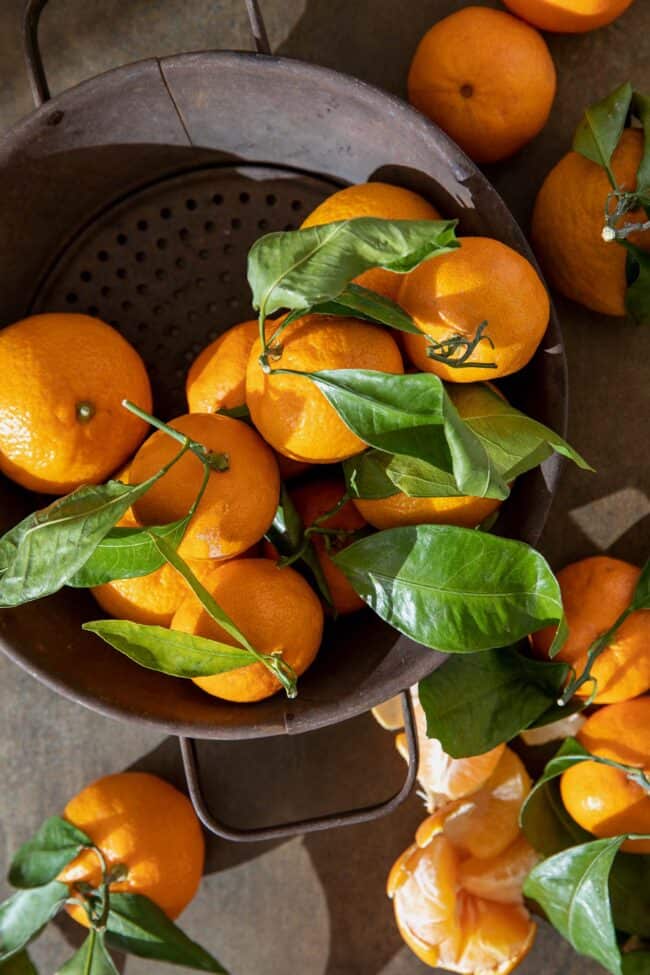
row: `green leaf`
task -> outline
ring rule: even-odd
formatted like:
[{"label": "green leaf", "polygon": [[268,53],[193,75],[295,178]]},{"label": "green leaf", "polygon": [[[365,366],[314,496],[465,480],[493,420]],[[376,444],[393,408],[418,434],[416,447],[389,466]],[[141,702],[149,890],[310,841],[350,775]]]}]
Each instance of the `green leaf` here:
[{"label": "green leaf", "polygon": [[161,568],[165,561],[156,548],[151,538],[152,534],[165,538],[176,548],[183,538],[190,518],[186,517],[180,520],[164,526],[134,527],[115,527],[104,537],[88,560],[76,574],[68,581],[67,585],[79,588],[95,587],[114,580],[138,577],[152,573]]},{"label": "green leaf", "polygon": [[314,313],[342,316],[351,316],[390,327],[402,332],[419,335],[423,334],[408,313],[395,302],[384,296],[351,282],[338,296],[335,300],[321,304],[311,309]]},{"label": "green leaf", "polygon": [[15,606],[52,594],[68,583],[88,560],[104,537],[134,503],[169,470],[185,451],[185,447],[166,466],[146,481],[138,485],[126,485],[118,481],[110,481],[103,485],[86,485],[66,496],[58,499],[45,508],[30,515],[4,535],[0,541],[0,608]]},{"label": "green leaf", "polygon": [[165,539],[151,535],[154,544],[162,556],[182,576],[205,610],[219,626],[227,632],[238,644],[252,655],[254,661],[262,663],[280,682],[289,697],[294,698],[297,694],[297,679],[294,669],[285,662],[280,654],[271,653],[267,654],[259,653],[251,644],[245,635],[195,575],[187,564]]},{"label": "green leaf", "polygon": [[610,876],[610,898],[615,926],[618,930],[650,939],[650,855],[621,852],[616,858]]},{"label": "green leaf", "polygon": [[566,664],[547,663],[529,659],[517,647],[510,646],[466,656],[460,655],[449,659],[419,684],[419,699],[427,719],[427,735],[440,741],[445,752],[456,758],[482,754],[514,737],[526,728],[555,702],[568,676],[569,668]]},{"label": "green leaf", "polygon": [[103,932],[92,929],[81,947],[70,960],[57,970],[57,975],[118,975],[118,972],[106,948]]},{"label": "green leaf", "polygon": [[558,583],[543,557],[526,544],[468,529],[437,525],[391,528],[357,541],[334,556],[335,563],[343,570],[355,589],[380,617],[403,633],[426,646],[450,653],[492,649],[517,640],[557,620],[562,613],[561,595]]},{"label": "green leaf", "polygon": [[266,533],[265,537],[275,548],[282,558],[296,560],[296,569],[303,567],[309,582],[314,584],[328,604],[332,606],[332,599],[328,584],[311,540],[305,539],[303,523],[284,484],[281,487],[279,502],[273,521]]},{"label": "green leaf", "polygon": [[635,611],[640,610],[646,610],[650,609],[650,558],[645,564],[635,588],[631,604],[631,608]]},{"label": "green leaf", "polygon": [[609,900],[609,875],[615,857],[626,837],[622,836],[609,839],[597,840],[567,849],[537,864],[528,875],[523,888],[525,895],[533,899],[542,907],[551,923],[572,945],[578,952],[599,962],[615,975],[621,975],[621,958],[617,943]]},{"label": "green leaf", "polygon": [[632,99],[633,90],[629,82],[626,82],[604,99],[587,109],[576,131],[573,142],[573,149],[607,170],[614,187],[615,183],[610,167],[611,158],[619,142],[626,122]]},{"label": "green leaf", "polygon": [[62,869],[73,860],[84,846],[92,846],[92,840],[83,832],[61,817],[53,816],[45,821],[34,837],[22,845],[13,859],[9,873],[9,882],[16,888],[32,888],[41,886],[56,878]]},{"label": "green leaf", "polygon": [[110,645],[142,666],[168,675],[188,678],[214,675],[249,665],[257,661],[256,655],[248,650],[205,638],[162,627],[110,619],[85,623],[82,628],[99,636]]},{"label": "green leaf", "polygon": [[217,960],[186,935],[148,898],[135,894],[112,894],[107,924],[108,940],[117,949],[136,956],[175,963],[199,970],[227,975],[226,971]]},{"label": "green leaf", "polygon": [[623,975],[650,975],[650,952],[646,951],[633,951],[622,955],[622,969]]},{"label": "green leaf", "polygon": [[[399,489],[389,475],[389,467],[396,461],[402,460],[411,462],[413,458],[405,458],[371,448],[344,461],[342,465],[348,494],[352,497],[367,499],[379,499],[389,497],[399,493]],[[453,476],[444,474],[453,485]]]},{"label": "green leaf", "polygon": [[39,934],[45,925],[56,915],[68,896],[68,886],[57,881],[52,881],[45,885],[30,889],[20,890],[0,905],[0,961],[4,961],[22,949]]},{"label": "green leaf", "polygon": [[507,484],[494,468],[482,444],[461,420],[439,378],[433,374],[396,375],[366,370],[326,370],[312,373],[303,373],[315,383],[349,428],[366,443],[385,452],[418,458],[453,475],[458,488],[465,494],[503,499],[510,493]]},{"label": "green leaf", "polygon": [[587,462],[557,433],[513,407],[486,384],[450,384],[447,388],[453,402],[465,422],[482,443],[495,466],[504,479],[508,481],[535,467],[554,452],[561,454],[584,470],[593,470]]},{"label": "green leaf", "polygon": [[0,971],[1,975],[38,975],[37,970],[26,950],[23,950],[11,956],[8,960],[0,963]]},{"label": "green leaf", "polygon": [[643,129],[644,141],[644,152],[639,166],[637,172],[637,191],[642,192],[647,192],[650,188],[650,98],[640,92],[635,91],[632,98],[632,109],[633,113],[640,121]]},{"label": "green leaf", "polygon": [[650,255],[626,239],[622,242],[627,252],[626,270],[627,286],[625,303],[628,316],[635,324],[646,324],[650,322]]},{"label": "green leaf", "polygon": [[248,255],[248,280],[252,291],[254,308],[259,309],[262,319],[280,309],[305,310],[337,298],[350,282],[364,271],[374,267],[381,267],[401,273],[408,272],[432,255],[444,253],[459,246],[455,236],[456,221],[393,221],[364,217],[295,231],[267,234],[254,244]]}]

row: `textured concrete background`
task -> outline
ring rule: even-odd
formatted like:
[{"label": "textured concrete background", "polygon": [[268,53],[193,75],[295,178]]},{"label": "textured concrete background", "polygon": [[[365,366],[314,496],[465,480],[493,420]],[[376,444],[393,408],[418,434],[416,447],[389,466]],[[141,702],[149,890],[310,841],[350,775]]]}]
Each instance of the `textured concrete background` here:
[{"label": "textured concrete background", "polygon": [[[374,825],[260,847],[210,843],[207,876],[199,896],[183,918],[184,927],[218,955],[234,975],[277,975],[291,971],[312,975],[413,975],[427,971],[400,943],[382,887],[391,861],[410,841],[423,812],[415,796],[395,816]],[[601,550],[640,563],[647,555],[650,520],[648,441],[650,331],[596,316],[558,299],[569,359],[571,383],[570,439],[599,471],[595,476],[568,469],[541,546],[555,566]],[[58,697],[3,660],[0,664],[2,787],[0,791],[0,856],[4,865],[21,840],[91,778],[133,765],[156,771],[177,782],[179,774],[175,743],[142,729],[101,718]],[[296,816],[389,793],[404,772],[388,738],[368,717],[296,741],[208,747],[202,753],[213,769],[212,791],[226,817],[244,822],[253,804],[270,819]],[[242,0],[52,0],[42,22],[42,45],[53,92],[116,65],[148,56],[215,47],[249,47]],[[343,70],[403,95],[408,64],[419,37],[435,20],[467,4],[456,0],[261,0],[274,51]],[[514,160],[491,168],[489,174],[525,228],[542,176],[567,148],[582,107],[629,77],[640,88],[650,91],[650,4],[640,0],[613,26],[585,36],[548,38],[559,71],[559,92],[546,130]],[[18,39],[22,0],[0,0],[0,126],[4,129],[32,108]],[[552,931],[544,927],[520,975],[594,975],[602,969],[578,959]],[[33,951],[43,973],[52,972],[65,956],[64,938],[78,944],[78,931],[67,925],[44,936]],[[145,975],[162,970],[156,962],[128,963],[128,975]]]}]

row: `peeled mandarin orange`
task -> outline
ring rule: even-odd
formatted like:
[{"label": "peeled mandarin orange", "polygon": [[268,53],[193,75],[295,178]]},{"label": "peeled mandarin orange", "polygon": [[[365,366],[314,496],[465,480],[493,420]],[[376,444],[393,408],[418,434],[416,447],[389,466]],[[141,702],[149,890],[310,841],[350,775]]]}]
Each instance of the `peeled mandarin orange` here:
[{"label": "peeled mandarin orange", "polygon": [[[299,677],[314,660],[320,645],[323,626],[323,611],[319,600],[306,581],[292,568],[280,568],[268,559],[238,559],[221,565],[203,582],[207,589],[260,654],[280,652],[284,660],[292,666]],[[194,679],[196,684],[209,694],[231,701],[240,702],[259,701],[276,693],[280,688],[280,683],[261,662],[225,673]],[[183,602],[172,620],[172,629],[235,645],[234,641],[207,613],[192,593]]]},{"label": "peeled mandarin orange", "polygon": [[248,363],[246,397],[253,422],[265,440],[281,453],[295,460],[316,463],[331,463],[345,459],[363,449],[364,443],[349,429],[314,383],[308,377],[275,373],[281,369],[303,372],[338,369],[363,369],[391,373],[403,373],[402,359],[397,344],[387,330],[355,319],[318,315],[308,315],[289,325],[281,336],[281,358],[271,360],[271,373],[265,373],[258,362],[261,350],[259,340],[254,346]]},{"label": "peeled mandarin orange", "polygon": [[425,845],[413,845],[398,859],[389,876],[388,893],[393,900],[395,915],[399,931],[408,946],[425,964],[465,975],[508,975],[530,950],[536,929],[525,908],[515,901],[506,903],[470,894],[462,885],[462,858],[450,840],[443,833],[432,837]]},{"label": "peeled mandarin orange", "polygon": [[[129,870],[126,879],[109,885],[112,892],[144,895],[149,898],[171,918],[176,918],[193,898],[199,886],[204,864],[204,842],[200,824],[188,799],[165,781],[153,775],[139,772],[125,772],[103,777],[85,788],[67,804],[64,813],[65,819],[86,833],[102,852],[109,870],[121,863]],[[71,886],[82,882],[97,886],[101,883],[100,861],[94,852],[86,849],[60,873],[58,880]],[[73,905],[67,910],[80,924],[89,925],[82,907]]]},{"label": "peeled mandarin orange", "polygon": [[186,394],[190,413],[211,413],[223,408],[232,409],[245,404],[245,379],[248,360],[253,345],[258,335],[258,322],[253,320],[241,323],[227,330],[201,352],[190,368],[186,382]]},{"label": "peeled mandarin orange", "polygon": [[146,424],[122,407],[122,401],[127,398],[146,411],[152,410],[151,388],[144,364],[135,349],[114,329],[100,320],[86,316],[65,313],[37,315],[0,330],[0,372],[3,378],[0,388],[0,471],[27,489],[52,494],[65,494],[85,483],[101,483],[127,460],[146,435]]},{"label": "peeled mandarin orange", "polygon": [[[257,433],[246,424],[221,414],[187,414],[172,421],[169,425],[214,452],[227,454],[229,466],[226,471],[211,471],[205,493],[179,547],[180,556],[195,559],[211,558],[224,559],[238,555],[260,540],[274,518],[279,496],[279,474],[273,453]],[[133,511],[142,525],[161,525],[184,518],[199,493],[204,471],[202,461],[189,450],[167,474],[136,502]],[[179,444],[164,432],[156,431],[142,446],[133,460],[129,475],[131,483],[141,483],[162,468],[179,451]]]},{"label": "peeled mandarin orange", "polygon": [[[568,627],[568,637],[556,659],[572,664],[579,676],[584,671],[589,648],[596,639],[607,631],[630,604],[641,570],[632,564],[606,556],[595,556],[570,564],[557,573]],[[596,660],[590,671],[597,682],[596,703],[603,704],[627,700],[650,690],[650,611],[642,610],[631,614],[620,626],[602,654]],[[538,656],[547,656],[555,634],[555,627],[551,626],[535,633],[531,637],[533,648]],[[580,697],[589,697],[594,690],[592,682],[587,682],[576,691]]]},{"label": "peeled mandarin orange", "polygon": [[[632,780],[622,770],[592,762],[584,762],[573,766],[563,773],[561,780],[561,794],[565,807],[574,820],[587,831],[600,838],[629,834],[650,834],[650,792]],[[640,769],[650,778],[650,695],[602,707],[589,717],[578,734],[578,739],[584,747],[594,755]],[[634,853],[650,853],[650,839],[640,840],[626,840],[621,849]]]},{"label": "peeled mandarin orange", "polygon": [[408,76],[409,101],[450,135],[473,160],[482,163],[493,162],[514,154],[541,130],[548,118],[556,91],[556,72],[549,50],[542,36],[530,26],[502,11],[473,6],[467,6],[438,21],[422,38],[413,59]]},{"label": "peeled mandarin orange", "polygon": [[[364,217],[371,217],[389,220],[439,220],[440,216],[433,206],[419,195],[407,189],[379,182],[371,182],[347,187],[336,192],[317,207],[302,224],[302,229],[333,222]],[[356,283],[396,301],[401,275],[379,268],[375,268],[365,272],[356,279]]]},{"label": "peeled mandarin orange", "polygon": [[[379,529],[385,529],[405,525],[434,524],[449,524],[461,527],[475,528],[497,511],[501,504],[501,500],[468,496],[446,497],[410,497],[402,492],[385,498],[373,499],[354,498],[354,503],[368,523]],[[449,383],[447,390],[461,417],[466,419],[478,412],[484,413],[489,412],[494,398],[486,389],[486,383],[459,384]],[[489,387],[500,395],[499,391]]]},{"label": "peeled mandarin orange", "polygon": [[530,789],[530,779],[520,759],[509,748],[505,748],[495,770],[482,787],[469,796],[458,799],[443,806],[422,823],[416,835],[417,842],[425,846],[431,837],[443,831],[457,849],[467,855],[480,858],[499,856],[519,835],[519,810]]},{"label": "peeled mandarin orange", "polygon": [[[594,311],[611,316],[625,316],[626,274],[626,249],[617,242],[605,242],[602,238],[605,207],[611,189],[606,170],[573,150],[563,157],[548,174],[537,196],[532,217],[531,236],[534,250],[551,285],[564,295]],[[618,184],[624,190],[633,191],[636,187],[636,177],[643,150],[643,137],[640,130],[625,129],[612,158],[611,167]],[[650,250],[650,231],[630,236],[632,242],[646,251]],[[621,223],[637,223],[646,217],[639,211],[628,213]]]},{"label": "peeled mandarin orange", "polygon": [[515,14],[542,30],[556,32],[579,33],[593,30],[611,23],[631,5],[634,0],[503,0],[504,4]]},{"label": "peeled mandarin orange", "polygon": [[410,334],[404,334],[404,345],[411,362],[421,370],[435,373],[447,381],[465,383],[497,378],[520,370],[529,362],[543,338],[550,316],[550,304],[547,292],[539,276],[529,261],[506,245],[490,238],[464,237],[458,249],[426,261],[405,276],[399,292],[399,302],[425,334],[439,343],[456,336],[471,341],[482,323],[487,322],[484,334],[492,341],[481,340],[473,351],[469,362],[496,364],[496,368],[455,367],[437,361],[426,355],[429,344],[426,338]]}]

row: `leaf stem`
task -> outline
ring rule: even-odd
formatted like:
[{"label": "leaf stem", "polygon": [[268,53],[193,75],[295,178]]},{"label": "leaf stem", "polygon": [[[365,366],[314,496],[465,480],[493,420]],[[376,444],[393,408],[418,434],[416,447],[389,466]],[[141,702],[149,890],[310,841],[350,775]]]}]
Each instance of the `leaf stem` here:
[{"label": "leaf stem", "polygon": [[214,472],[226,472],[229,468],[229,459],[227,454],[215,452],[210,450],[202,444],[186,436],[179,431],[148,413],[127,399],[122,401],[122,406],[137,417],[176,440],[190,450],[206,465]]},{"label": "leaf stem", "polygon": [[84,965],[84,971],[83,975],[90,975],[92,969],[97,935],[97,931],[95,927],[91,927],[88,937],[89,948],[86,957]]},{"label": "leaf stem", "polygon": [[559,706],[565,706],[580,687],[590,681],[596,684],[594,696],[597,691],[597,680],[591,673],[592,667],[600,655],[604,652],[622,624],[634,610],[630,604],[620,615],[611,627],[597,638],[588,649],[585,667],[580,677],[576,676],[570,681],[558,702]]},{"label": "leaf stem", "polygon": [[[473,338],[469,339],[459,334],[452,335],[440,341],[435,340],[430,336],[426,336],[429,347],[425,350],[427,357],[453,368],[471,367],[493,369],[497,368],[497,362],[473,362],[468,360],[481,341],[486,341],[494,350],[494,344],[491,338],[484,334],[489,322],[485,319],[477,328]],[[459,350],[461,355],[454,358]]]}]

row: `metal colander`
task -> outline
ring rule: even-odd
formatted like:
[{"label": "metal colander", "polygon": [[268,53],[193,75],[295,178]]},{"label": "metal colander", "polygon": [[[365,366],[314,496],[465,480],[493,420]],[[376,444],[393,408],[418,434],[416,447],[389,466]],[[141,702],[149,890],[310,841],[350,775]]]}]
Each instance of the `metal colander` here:
[{"label": "metal colander", "polygon": [[[37,109],[0,139],[3,206],[0,218],[0,327],[36,311],[76,311],[99,316],[119,329],[144,356],[154,388],[156,410],[164,419],[184,411],[184,376],[197,352],[224,329],[252,315],[245,274],[247,250],[261,233],[293,227],[337,186],[377,179],[414,189],[429,199],[446,216],[459,218],[461,232],[496,237],[534,260],[511,214],[482,174],[444,134],[404,103],[353,78],[312,65],[270,56],[255,0],[246,1],[259,53],[209,52],[142,61],[101,75],[51,99],[37,44],[38,17],[47,0],[27,0],[25,22],[26,51]],[[10,658],[56,690],[101,713],[149,724],[181,738],[190,791],[207,826],[235,840],[251,836],[219,824],[203,805],[191,737],[230,739],[303,732],[350,718],[418,682],[444,658],[398,634],[368,611],[345,618],[329,629],[317,660],[300,682],[300,696],[293,702],[280,697],[246,707],[211,699],[191,683],[143,670],[79,627],[98,612],[90,594],[69,589],[38,603],[0,613],[0,643]],[[527,368],[503,386],[514,404],[563,434],[566,424],[567,387],[562,341],[554,312],[544,342]],[[494,530],[534,544],[545,521],[557,481],[558,461],[554,458],[518,480]],[[394,807],[410,791],[417,765],[413,754],[407,781],[397,797],[365,810],[252,833],[255,839],[371,818]],[[0,517],[4,529],[44,502],[1,478]]]}]

